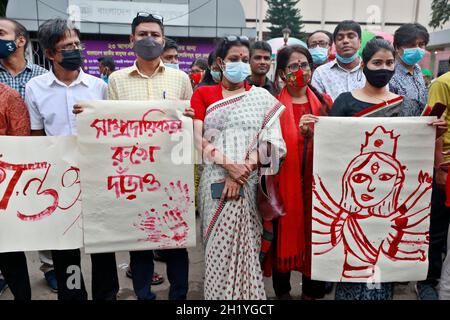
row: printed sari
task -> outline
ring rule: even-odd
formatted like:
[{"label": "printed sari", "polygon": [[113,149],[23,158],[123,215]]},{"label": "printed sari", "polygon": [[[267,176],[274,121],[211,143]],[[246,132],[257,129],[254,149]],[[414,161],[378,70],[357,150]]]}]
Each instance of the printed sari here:
[{"label": "printed sari", "polygon": [[[228,173],[219,165],[205,163],[203,169],[199,189],[199,210],[202,217],[202,229],[205,253],[205,265],[204,298],[208,300],[249,300],[266,299],[262,271],[259,259],[259,253],[261,245],[262,225],[262,219],[257,210],[257,172],[253,172],[244,186],[244,196],[236,200],[227,200],[223,201],[212,199],[211,190],[211,184],[224,181]],[[219,101],[209,106],[206,112],[204,123],[204,137],[212,143],[216,149],[225,154],[228,158],[236,163],[244,163],[247,156],[263,143],[269,143],[273,151],[277,152],[279,156],[276,162],[285,155],[286,151],[280,128],[279,118],[285,107],[265,90],[253,86],[248,92]],[[273,167],[280,163],[272,163]]]},{"label": "printed sari", "polygon": [[403,104],[404,104],[404,98],[400,96],[394,99],[389,100],[384,103],[377,104],[367,108],[353,115],[355,117],[396,117],[401,116]]}]

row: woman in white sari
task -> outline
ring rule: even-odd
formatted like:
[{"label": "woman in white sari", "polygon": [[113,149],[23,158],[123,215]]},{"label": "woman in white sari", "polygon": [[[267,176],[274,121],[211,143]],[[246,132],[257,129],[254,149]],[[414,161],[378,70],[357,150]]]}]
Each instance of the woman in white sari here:
[{"label": "woman in white sari", "polygon": [[[202,219],[202,228],[205,252],[205,269],[204,296],[207,300],[228,299],[266,299],[259,256],[262,232],[262,219],[258,212],[256,199],[258,176],[258,168],[263,164],[270,164],[271,169],[276,172],[280,159],[285,155],[285,146],[280,129],[279,118],[285,108],[264,89],[250,86],[244,81],[250,72],[249,62],[249,42],[245,37],[227,36],[218,46],[216,52],[217,63],[222,71],[222,81],[217,85],[201,87],[194,92],[191,103],[195,111],[194,131],[197,150],[201,151],[204,166],[199,189],[199,209]],[[263,160],[258,154],[259,146],[269,146],[272,160]]]}]

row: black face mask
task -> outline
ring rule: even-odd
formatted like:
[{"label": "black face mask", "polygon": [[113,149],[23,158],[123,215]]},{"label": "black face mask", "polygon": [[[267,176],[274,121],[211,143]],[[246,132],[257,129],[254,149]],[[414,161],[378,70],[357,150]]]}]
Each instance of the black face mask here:
[{"label": "black face mask", "polygon": [[7,58],[16,51],[17,48],[15,43],[14,40],[6,40],[0,39],[0,59],[5,59]]},{"label": "black face mask", "polygon": [[363,70],[364,73],[366,77],[366,80],[373,86],[377,88],[382,88],[386,86],[389,83],[395,72],[395,71],[388,70],[386,69],[372,70],[365,66]]},{"label": "black face mask", "polygon": [[69,51],[62,51],[63,60],[59,63],[64,69],[72,71],[78,70],[82,65],[83,61],[83,56],[81,50],[71,50]]},{"label": "black face mask", "polygon": [[133,48],[136,54],[143,59],[147,61],[149,61],[153,60],[157,58],[162,54],[164,47],[156,41],[151,37],[146,37],[142,39],[135,42]]}]

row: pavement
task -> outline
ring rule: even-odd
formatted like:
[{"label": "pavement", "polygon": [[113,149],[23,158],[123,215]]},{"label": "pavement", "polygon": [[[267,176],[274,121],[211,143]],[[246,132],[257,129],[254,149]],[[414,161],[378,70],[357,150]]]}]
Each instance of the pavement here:
[{"label": "pavement", "polygon": [[[203,300],[203,274],[204,270],[203,253],[200,236],[200,226],[197,222],[197,247],[188,249],[190,260],[189,285],[188,300]],[[41,264],[37,252],[26,252],[28,264],[33,300],[57,300],[57,295],[49,290],[46,284],[43,274],[39,269]],[[116,257],[120,288],[118,300],[135,300],[131,279],[127,278],[125,274],[129,263],[129,256],[128,252],[117,252]],[[165,280],[163,284],[151,287],[153,291],[157,296],[157,300],[168,300],[169,284],[166,275],[165,264],[161,262],[155,262],[155,271],[164,276]],[[414,289],[414,283],[395,284],[394,300],[418,300]],[[90,257],[87,255],[82,255],[82,270],[89,296],[91,298],[91,287],[90,289],[91,277],[90,270],[91,266]],[[293,272],[291,278],[291,285],[292,289],[291,294],[294,300],[299,300],[301,295],[301,274],[297,272]],[[272,282],[270,278],[264,279],[268,299],[275,299],[275,294],[272,287]],[[11,292],[8,288],[0,297],[0,300],[13,300]],[[334,300],[334,291],[324,298],[324,300]]]}]

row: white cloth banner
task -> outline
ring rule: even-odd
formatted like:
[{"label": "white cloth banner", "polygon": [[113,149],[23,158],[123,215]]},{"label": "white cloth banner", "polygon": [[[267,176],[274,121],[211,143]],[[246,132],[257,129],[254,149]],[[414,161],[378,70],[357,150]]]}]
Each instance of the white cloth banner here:
[{"label": "white cloth banner", "polygon": [[429,222],[435,141],[435,128],[429,125],[433,118],[342,118],[326,117],[319,120],[315,127],[314,146],[314,174],[312,226],[312,278],[316,280],[339,282],[387,282],[425,280],[427,275]]},{"label": "white cloth banner", "polygon": [[75,137],[14,137],[0,136],[0,252],[75,249],[83,246],[83,239],[81,215],[79,171],[76,164],[76,151],[77,146]]},{"label": "white cloth banner", "polygon": [[192,119],[182,116],[182,111],[189,105],[189,101],[164,101],[95,101],[83,102],[84,112],[77,116],[79,158],[83,195],[83,213],[85,252],[90,253],[191,247],[195,245],[194,170],[193,161],[193,128]]}]

